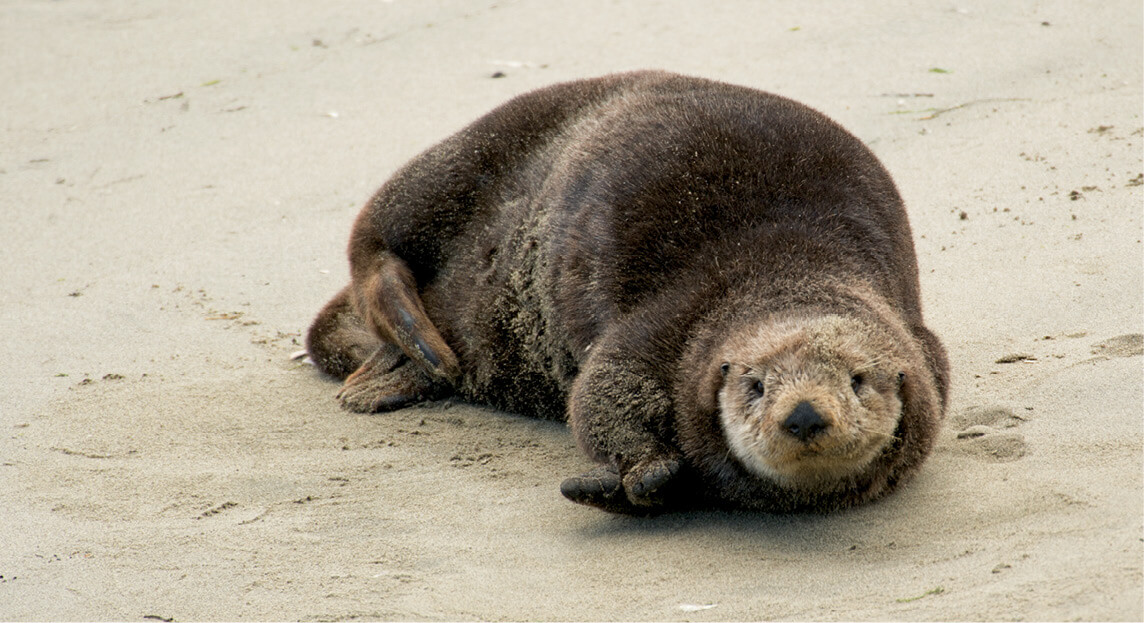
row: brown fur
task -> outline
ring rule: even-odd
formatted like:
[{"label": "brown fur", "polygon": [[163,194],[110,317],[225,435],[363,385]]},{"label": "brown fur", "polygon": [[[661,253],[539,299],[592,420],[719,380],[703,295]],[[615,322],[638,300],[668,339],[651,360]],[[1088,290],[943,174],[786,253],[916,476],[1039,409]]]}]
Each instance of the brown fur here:
[{"label": "brown fur", "polygon": [[[407,164],[365,206],[355,224],[349,247],[352,283],[322,310],[308,334],[308,350],[321,370],[347,380],[339,397],[348,409],[375,412],[446,394],[538,417],[567,418],[581,447],[603,467],[565,482],[561,490],[573,500],[622,513],[718,503],[770,510],[831,509],[878,498],[909,478],[928,454],[943,416],[949,377],[943,348],[922,323],[915,256],[905,210],[888,174],[860,142],[824,116],[791,100],[741,87],[659,72],[638,72],[556,85],[513,99]],[[809,438],[793,441],[794,411],[814,412]],[[738,452],[728,444],[728,421],[748,432]],[[772,385],[764,399],[749,393],[756,380]]]}]

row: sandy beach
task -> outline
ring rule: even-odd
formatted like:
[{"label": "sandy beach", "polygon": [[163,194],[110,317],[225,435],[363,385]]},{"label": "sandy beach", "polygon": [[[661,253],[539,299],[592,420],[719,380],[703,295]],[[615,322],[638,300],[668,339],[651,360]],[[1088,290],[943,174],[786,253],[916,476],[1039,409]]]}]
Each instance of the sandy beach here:
[{"label": "sandy beach", "polygon": [[[1144,620],[1144,10],[1138,1],[794,2],[345,0],[333,3],[11,0],[0,5],[0,341],[0,620]],[[639,68],[658,68],[751,86],[797,99],[837,120],[869,145],[891,172],[909,208],[921,272],[926,319],[950,352],[953,388],[946,426],[931,459],[911,486],[876,504],[826,516],[707,511],[638,518],[614,516],[565,501],[559,481],[591,468],[564,426],[446,400],[379,415],[348,414],[333,398],[339,385],[292,358],[313,315],[348,279],[345,246],[357,210],[402,163],[514,95],[555,82]]]}]

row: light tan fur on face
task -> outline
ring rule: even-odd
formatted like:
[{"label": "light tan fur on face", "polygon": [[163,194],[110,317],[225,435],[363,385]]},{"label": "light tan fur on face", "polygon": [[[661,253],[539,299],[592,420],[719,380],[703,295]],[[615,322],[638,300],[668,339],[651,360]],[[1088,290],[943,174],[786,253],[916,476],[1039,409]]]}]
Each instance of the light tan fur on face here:
[{"label": "light tan fur on face", "polygon": [[[871,463],[892,439],[903,410],[899,390],[901,369],[895,364],[893,343],[884,332],[856,319],[835,315],[789,320],[764,325],[728,340],[716,365],[727,364],[723,384],[719,391],[720,419],[729,445],[737,459],[750,471],[787,487],[829,489],[832,481],[843,487],[847,478],[858,474]],[[799,403],[808,402],[829,426],[805,443],[787,432],[783,424]],[[761,379],[764,391],[760,397],[754,388]],[[861,379],[856,392],[851,382],[857,375]]]}]

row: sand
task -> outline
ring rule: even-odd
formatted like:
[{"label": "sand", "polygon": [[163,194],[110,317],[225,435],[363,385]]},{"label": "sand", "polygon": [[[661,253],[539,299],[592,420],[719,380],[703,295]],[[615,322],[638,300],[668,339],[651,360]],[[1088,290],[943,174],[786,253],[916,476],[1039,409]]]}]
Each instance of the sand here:
[{"label": "sand", "polygon": [[[0,5],[0,416],[0,619],[125,620],[281,619],[924,620],[1144,619],[1142,450],[1144,297],[1142,8],[1138,1],[900,2],[607,2],[348,0],[330,3],[13,0]],[[935,453],[912,485],[881,503],[830,516],[697,512],[646,519],[617,517],[566,502],[557,491],[561,479],[589,468],[564,427],[447,401],[377,416],[346,414],[332,400],[338,385],[290,358],[313,314],[348,279],[344,250],[352,219],[373,190],[404,161],[514,94],[558,81],[635,68],[661,68],[749,85],[800,99],[840,121],[869,144],[892,172],[909,207],[919,256],[927,320],[950,349],[954,386],[949,417]]]}]

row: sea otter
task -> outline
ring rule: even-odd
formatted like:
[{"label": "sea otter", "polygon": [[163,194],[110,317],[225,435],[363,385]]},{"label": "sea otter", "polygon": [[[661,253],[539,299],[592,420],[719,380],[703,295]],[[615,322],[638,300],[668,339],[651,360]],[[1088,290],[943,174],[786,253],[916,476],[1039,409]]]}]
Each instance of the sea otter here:
[{"label": "sea otter", "polygon": [[930,450],[945,413],[949,364],[939,340],[923,325],[917,264],[905,208],[890,176],[864,144],[826,117],[790,99],[739,86],[656,71],[642,71],[558,84],[514,98],[403,166],[368,202],[355,221],[348,248],[352,280],[319,313],[307,335],[307,351],[320,370],[346,380],[338,398],[352,411],[383,411],[446,396],[540,417],[567,419],[578,443],[601,467],[563,482],[560,490],[573,501],[625,514],[722,504],[768,511],[830,510],[879,498],[912,477]]}]

